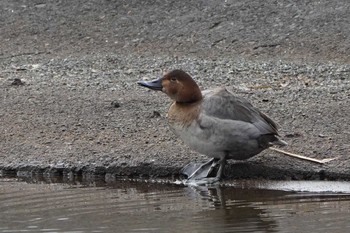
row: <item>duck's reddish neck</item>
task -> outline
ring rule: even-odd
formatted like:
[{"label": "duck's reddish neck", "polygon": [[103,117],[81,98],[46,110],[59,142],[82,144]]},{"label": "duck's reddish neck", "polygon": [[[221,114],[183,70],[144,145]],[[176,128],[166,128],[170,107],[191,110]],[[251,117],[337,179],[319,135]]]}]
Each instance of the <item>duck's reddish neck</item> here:
[{"label": "duck's reddish neck", "polygon": [[203,98],[202,94],[198,86],[194,81],[191,85],[187,85],[185,89],[180,90],[175,99],[174,99],[176,103],[181,104],[189,104],[193,103],[200,102]]}]

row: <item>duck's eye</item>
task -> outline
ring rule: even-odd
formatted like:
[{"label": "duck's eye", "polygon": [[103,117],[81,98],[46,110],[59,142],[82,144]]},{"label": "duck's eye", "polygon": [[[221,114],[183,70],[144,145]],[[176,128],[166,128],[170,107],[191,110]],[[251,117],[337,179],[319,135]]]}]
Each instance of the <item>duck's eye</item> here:
[{"label": "duck's eye", "polygon": [[171,82],[176,82],[178,80],[174,77],[173,77],[171,78],[170,79]]}]

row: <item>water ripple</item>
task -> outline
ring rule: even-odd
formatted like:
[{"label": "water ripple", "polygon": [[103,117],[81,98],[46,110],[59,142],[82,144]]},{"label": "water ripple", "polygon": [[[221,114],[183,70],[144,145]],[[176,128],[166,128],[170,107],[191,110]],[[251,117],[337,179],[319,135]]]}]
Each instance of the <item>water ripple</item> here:
[{"label": "water ripple", "polygon": [[0,180],[0,233],[9,232],[173,232],[318,232],[342,232],[341,230],[350,227],[350,197],[346,194],[305,192],[280,190],[273,190],[273,188],[259,189],[250,182],[250,186],[242,188],[243,184],[230,187],[187,187],[165,184],[152,184],[129,182],[117,182],[113,185],[97,187],[93,184],[89,186],[62,184],[33,184],[4,180]]}]

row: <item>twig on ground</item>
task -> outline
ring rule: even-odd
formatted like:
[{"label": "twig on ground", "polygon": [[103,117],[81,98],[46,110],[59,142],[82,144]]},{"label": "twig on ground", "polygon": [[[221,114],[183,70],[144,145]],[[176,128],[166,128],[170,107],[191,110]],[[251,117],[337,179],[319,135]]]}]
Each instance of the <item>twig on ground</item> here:
[{"label": "twig on ground", "polygon": [[324,164],[333,160],[337,158],[338,157],[332,158],[321,159],[311,158],[306,156],[300,155],[293,153],[289,152],[273,147],[269,147],[269,149],[292,157],[304,160],[310,161],[315,163]]}]

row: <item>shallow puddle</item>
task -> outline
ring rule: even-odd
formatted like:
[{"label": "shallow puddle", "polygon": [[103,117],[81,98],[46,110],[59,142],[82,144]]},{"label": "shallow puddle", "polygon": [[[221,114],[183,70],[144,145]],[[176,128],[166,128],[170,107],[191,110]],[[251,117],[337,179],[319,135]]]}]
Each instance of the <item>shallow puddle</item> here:
[{"label": "shallow puddle", "polygon": [[19,182],[13,179],[0,179],[0,232],[149,232],[346,232],[350,230],[350,184],[345,182],[283,182],[261,181],[245,181],[225,183],[224,187],[187,187],[171,184],[161,184],[142,182],[118,181],[112,183],[94,182],[87,184],[48,183],[40,182],[35,183]]}]

